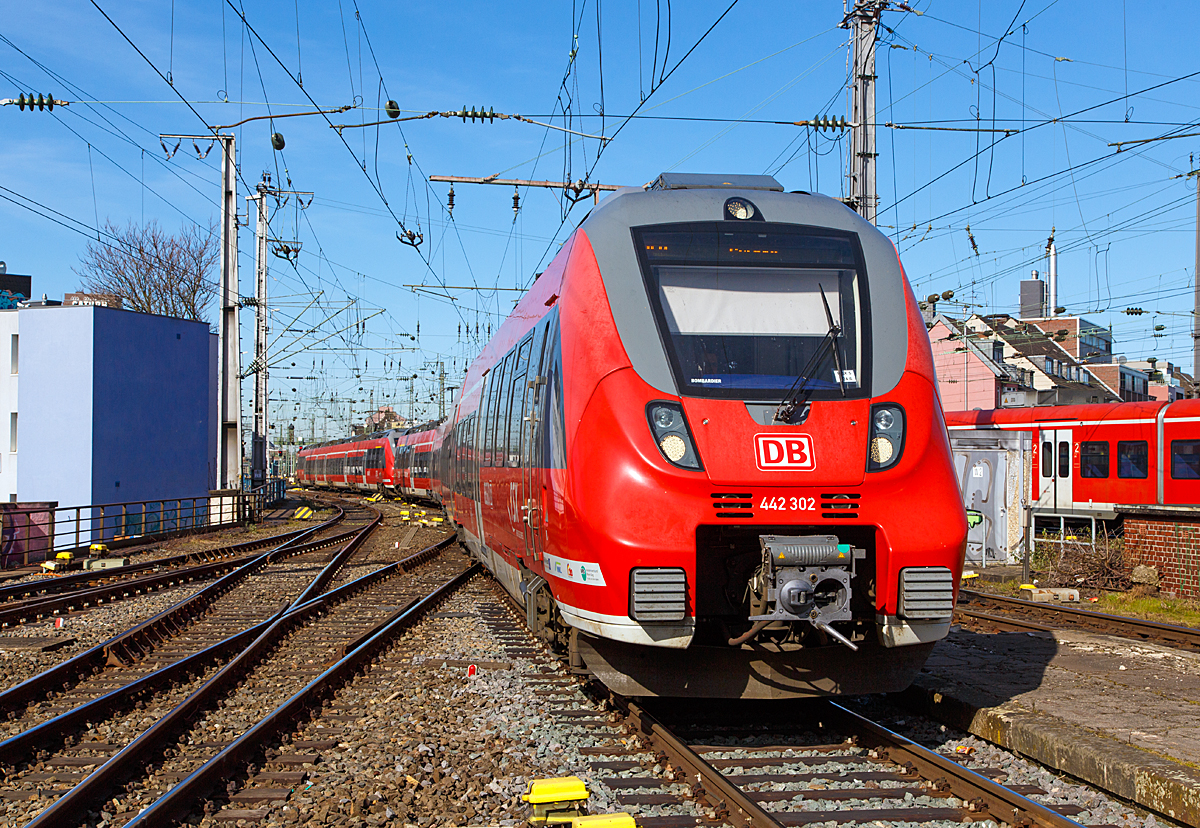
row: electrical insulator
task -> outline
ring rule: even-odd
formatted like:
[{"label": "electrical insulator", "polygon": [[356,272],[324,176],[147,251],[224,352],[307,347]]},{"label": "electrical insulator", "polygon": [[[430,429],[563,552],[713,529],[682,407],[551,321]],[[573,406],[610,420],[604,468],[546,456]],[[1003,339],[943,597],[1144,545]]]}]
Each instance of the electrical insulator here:
[{"label": "electrical insulator", "polygon": [[23,111],[27,105],[31,112],[35,107],[40,110],[48,109],[52,112],[56,102],[52,94],[47,97],[40,93],[35,97],[31,92],[27,98],[24,93],[20,93],[18,97],[17,102],[19,109]]},{"label": "electrical insulator", "polygon": [[455,194],[453,186],[452,184],[448,192],[447,207],[448,215],[452,216],[452,214],[455,204]]},{"label": "electrical insulator", "polygon": [[519,190],[515,187],[514,189],[513,202],[514,222],[516,218],[520,208],[520,201]]}]

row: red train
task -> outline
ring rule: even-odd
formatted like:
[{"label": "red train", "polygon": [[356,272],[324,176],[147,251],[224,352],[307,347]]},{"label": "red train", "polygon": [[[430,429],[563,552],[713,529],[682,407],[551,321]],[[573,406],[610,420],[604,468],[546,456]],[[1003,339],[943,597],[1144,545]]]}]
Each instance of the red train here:
[{"label": "red train", "polygon": [[936,641],[947,634],[962,565],[967,527],[938,400],[928,336],[895,249],[886,237],[842,204],[823,196],[785,192],[770,176],[664,176],[652,188],[619,190],[590,213],[470,367],[438,448],[435,489],[467,546],[526,608],[530,626],[622,694],[725,697],[772,697],[894,691],[909,685]]},{"label": "red train", "polygon": [[1002,430],[1026,432],[1032,435],[1032,465],[1028,483],[1029,501],[1036,511],[1104,515],[1119,514],[1122,506],[1200,505],[1200,400],[1181,400],[1169,403],[1161,401],[947,412],[945,416],[948,427],[954,435],[980,430]]},{"label": "red train", "polygon": [[391,430],[355,438],[331,441],[302,448],[298,453],[295,481],[300,485],[322,488],[349,489],[371,493],[382,492],[398,496],[428,498],[432,496],[433,451],[438,423],[429,423],[404,430]]},{"label": "red train", "polygon": [[[652,188],[620,190],[591,212],[469,368],[450,419],[432,432],[431,496],[443,504],[467,547],[526,608],[529,627],[617,691],[631,696],[778,697],[884,692],[906,688],[949,627],[962,567],[967,527],[937,393],[929,339],[895,249],[884,235],[836,200],[805,193],[786,193],[771,176],[692,176],[663,174]],[[314,464],[357,451],[341,443],[306,449],[299,479],[308,484],[372,487],[371,476],[323,476]],[[413,434],[410,457],[418,470],[425,436]],[[423,489],[419,470],[408,487]]]}]

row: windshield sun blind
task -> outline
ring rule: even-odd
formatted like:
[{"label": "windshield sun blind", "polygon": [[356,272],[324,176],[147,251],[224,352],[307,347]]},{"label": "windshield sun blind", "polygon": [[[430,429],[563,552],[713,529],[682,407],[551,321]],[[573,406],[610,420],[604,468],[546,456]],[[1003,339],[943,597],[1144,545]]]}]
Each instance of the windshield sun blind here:
[{"label": "windshield sun blind", "polygon": [[[680,391],[684,395],[779,401],[808,368],[810,376],[802,380],[814,399],[843,398],[839,378],[848,398],[862,397],[868,387],[866,272],[856,235],[829,229],[762,223],[723,222],[699,224],[645,226],[632,230],[650,303]],[[841,330],[836,343],[842,371],[831,353],[810,364],[830,329],[829,316]]]}]

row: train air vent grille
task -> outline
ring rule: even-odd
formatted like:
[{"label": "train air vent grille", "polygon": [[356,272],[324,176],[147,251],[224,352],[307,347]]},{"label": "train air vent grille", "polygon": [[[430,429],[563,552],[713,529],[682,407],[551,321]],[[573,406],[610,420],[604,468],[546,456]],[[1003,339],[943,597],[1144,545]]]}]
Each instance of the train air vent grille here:
[{"label": "train air vent grille", "polygon": [[680,568],[637,568],[632,570],[630,577],[630,616],[637,621],[664,622],[685,620],[687,603],[687,585],[685,571]]},{"label": "train air vent grille", "polygon": [[751,510],[753,508],[752,497],[751,493],[727,493],[720,492],[712,494],[713,506],[716,511],[716,517],[726,519],[748,519],[754,516]]},{"label": "train air vent grille", "polygon": [[953,614],[953,578],[951,570],[945,567],[911,567],[900,570],[900,584],[899,613],[902,617],[913,619],[948,618]]},{"label": "train air vent grille", "polygon": [[862,496],[856,493],[826,493],[821,495],[821,508],[823,517],[835,519],[850,519],[857,518]]}]

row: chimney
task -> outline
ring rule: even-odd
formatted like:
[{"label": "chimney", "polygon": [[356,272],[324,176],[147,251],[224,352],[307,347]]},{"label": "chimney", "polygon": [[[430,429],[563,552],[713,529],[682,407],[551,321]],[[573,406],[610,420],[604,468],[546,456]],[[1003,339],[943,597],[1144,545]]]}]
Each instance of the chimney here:
[{"label": "chimney", "polygon": [[1031,279],[1020,281],[1020,318],[1037,318],[1045,316],[1045,306],[1046,300],[1045,283],[1039,279],[1039,271],[1033,270]]}]

